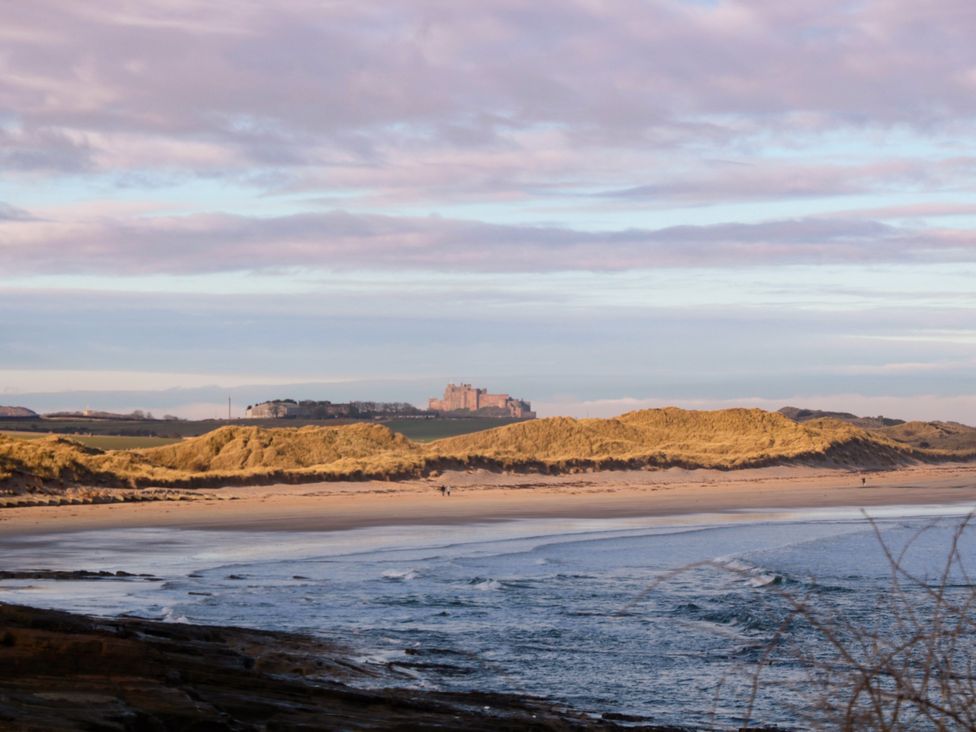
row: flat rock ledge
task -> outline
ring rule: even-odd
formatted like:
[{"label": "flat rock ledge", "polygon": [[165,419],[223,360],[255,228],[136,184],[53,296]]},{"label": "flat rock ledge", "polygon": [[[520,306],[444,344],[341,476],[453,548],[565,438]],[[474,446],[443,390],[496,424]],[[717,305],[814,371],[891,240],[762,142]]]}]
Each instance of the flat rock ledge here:
[{"label": "flat rock ledge", "polygon": [[634,720],[589,717],[539,699],[481,692],[434,692],[396,687],[396,674],[349,661],[349,650],[323,640],[302,635],[233,628],[164,623],[132,618],[106,619],[0,603],[0,729],[21,732],[73,730],[97,730],[101,732],[235,731],[332,730],[595,730],[628,729],[683,732],[682,728],[650,725]]}]

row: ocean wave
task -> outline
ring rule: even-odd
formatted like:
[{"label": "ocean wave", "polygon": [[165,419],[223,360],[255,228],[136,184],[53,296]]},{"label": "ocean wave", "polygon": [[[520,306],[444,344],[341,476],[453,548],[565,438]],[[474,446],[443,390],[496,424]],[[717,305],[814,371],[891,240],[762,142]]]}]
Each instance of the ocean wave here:
[{"label": "ocean wave", "polygon": [[770,570],[744,561],[740,558],[734,557],[724,557],[716,560],[717,564],[722,568],[726,569],[743,578],[746,584],[750,587],[757,588],[782,585],[787,582],[787,578],[782,574]]},{"label": "ocean wave", "polygon": [[746,594],[729,595],[711,598],[704,603],[686,602],[677,605],[671,612],[673,616],[724,628],[733,628],[741,631],[758,632],[777,627],[782,621],[781,614],[774,609],[765,609],[756,605]]},{"label": "ocean wave", "polygon": [[468,582],[469,586],[480,591],[493,591],[502,589],[502,583],[494,579],[477,577]]},{"label": "ocean wave", "polygon": [[755,570],[756,566],[748,563],[738,558],[732,557],[718,557],[715,561],[720,566],[735,572],[747,572]]},{"label": "ocean wave", "polygon": [[747,584],[752,587],[764,587],[774,585],[783,585],[784,579],[781,575],[766,573],[759,573],[747,580]]},{"label": "ocean wave", "polygon": [[385,570],[381,575],[383,579],[390,581],[410,581],[416,579],[419,575],[418,571],[410,568],[409,570]]},{"label": "ocean wave", "polygon": [[162,622],[173,623],[186,623],[190,622],[186,616],[176,611],[175,608],[166,606],[162,608],[160,619]]}]

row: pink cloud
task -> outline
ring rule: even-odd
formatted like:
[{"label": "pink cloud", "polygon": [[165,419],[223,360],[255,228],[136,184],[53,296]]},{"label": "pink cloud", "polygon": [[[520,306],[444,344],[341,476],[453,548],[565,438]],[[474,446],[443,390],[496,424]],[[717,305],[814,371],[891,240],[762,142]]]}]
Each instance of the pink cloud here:
[{"label": "pink cloud", "polygon": [[341,270],[345,269],[528,272],[571,270],[603,271],[684,266],[741,266],[765,264],[973,261],[976,257],[976,240],[969,230],[900,228],[870,220],[830,218],[791,219],[752,224],[727,224],[592,232],[553,227],[501,225],[436,217],[392,217],[335,211],[266,218],[210,214],[146,217],[0,222],[0,268],[9,273],[69,273],[128,274],[282,270],[287,268]]},{"label": "pink cloud", "polygon": [[107,1],[71,4],[42,0],[13,4],[4,11],[4,53],[0,59],[0,108],[15,116],[17,133],[7,133],[6,167],[74,169],[89,163],[111,170],[140,164],[139,156],[110,155],[116,137],[177,138],[198,149],[185,160],[172,156],[174,166],[241,165],[326,165],[341,153],[373,162],[396,150],[499,148],[517,144],[517,132],[540,127],[557,130],[571,145],[669,149],[675,145],[738,140],[744,134],[790,136],[820,129],[909,126],[923,131],[971,125],[976,103],[971,84],[976,58],[970,32],[976,24],[976,6],[967,0],[940,0],[920,6],[907,0],[824,0],[815,4],[724,0],[706,6],[670,0],[649,2],[565,0],[498,0],[461,6],[448,0],[336,3],[290,0],[269,4]]},{"label": "pink cloud", "polygon": [[871,162],[843,163],[831,161],[804,162],[800,161],[752,160],[743,161],[719,160],[702,163],[689,173],[656,173],[656,182],[618,190],[604,191],[597,196],[608,199],[677,202],[695,204],[755,200],[780,200],[790,198],[840,196],[859,193],[951,189],[970,190],[976,168],[976,157],[954,157],[938,160],[922,160],[899,158]]}]

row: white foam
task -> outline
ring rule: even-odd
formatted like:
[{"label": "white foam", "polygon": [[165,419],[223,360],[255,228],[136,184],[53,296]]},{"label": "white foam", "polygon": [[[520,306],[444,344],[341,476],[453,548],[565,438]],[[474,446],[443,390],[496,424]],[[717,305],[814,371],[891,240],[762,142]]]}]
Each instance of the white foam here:
[{"label": "white foam", "polygon": [[412,569],[407,570],[387,570],[382,573],[382,578],[393,581],[408,581],[416,579],[419,575],[417,571]]},{"label": "white foam", "polygon": [[162,610],[162,614],[161,621],[169,623],[188,623],[189,621],[185,615],[177,613],[175,609],[171,607],[164,607]]},{"label": "white foam", "polygon": [[502,589],[502,584],[496,580],[490,578],[474,582],[470,586],[474,589],[481,591],[493,591]]},{"label": "white foam", "polygon": [[747,584],[752,587],[763,587],[781,583],[782,579],[779,575],[767,573],[761,573],[749,579]]}]

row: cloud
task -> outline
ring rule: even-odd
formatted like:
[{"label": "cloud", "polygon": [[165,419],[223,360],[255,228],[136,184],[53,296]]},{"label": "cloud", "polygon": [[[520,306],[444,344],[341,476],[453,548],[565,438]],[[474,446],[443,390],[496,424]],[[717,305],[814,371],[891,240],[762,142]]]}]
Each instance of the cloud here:
[{"label": "cloud", "polygon": [[29,212],[25,210],[0,201],[0,222],[7,221],[30,221],[35,220],[33,215]]},{"label": "cloud", "polygon": [[976,204],[947,202],[943,203],[934,202],[930,203],[906,204],[838,211],[835,215],[842,218],[850,218],[905,219],[917,219],[951,217],[971,217],[976,216]]},{"label": "cloud", "polygon": [[[934,374],[927,365],[965,362],[972,349],[955,331],[971,327],[973,298],[967,277],[976,256],[970,220],[976,122],[976,5],[970,0],[823,0],[817,3],[774,0],[593,0],[383,1],[100,0],[97,4],[34,0],[5,6],[0,34],[0,198],[0,339],[7,368],[182,369],[292,374],[297,367],[369,373],[390,363],[410,374],[429,374],[433,362],[457,374],[533,372],[537,377],[502,386],[529,396],[550,392],[568,363],[587,371],[564,390],[612,398],[619,394],[795,394],[797,379],[817,378],[817,394],[862,393],[892,385],[888,393],[972,392],[964,374]],[[121,300],[97,289],[142,290]],[[802,371],[809,363],[824,364],[827,376]]]},{"label": "cloud", "polygon": [[893,159],[863,163],[810,163],[796,160],[712,161],[690,173],[656,173],[656,182],[596,193],[595,198],[667,203],[682,202],[697,205],[706,203],[844,196],[873,192],[955,190],[969,190],[976,170],[976,157],[955,157],[937,160]]},{"label": "cloud", "polygon": [[0,251],[0,266],[8,273],[182,274],[289,269],[334,270],[358,269],[505,272],[606,271],[694,266],[739,266],[768,264],[972,261],[976,258],[976,240],[968,230],[900,228],[872,220],[829,218],[791,219],[750,224],[736,223],[598,232],[555,227],[506,225],[435,217],[392,217],[335,211],[263,218],[214,214],[74,221],[9,221],[0,223],[4,244]]},{"label": "cloud", "polygon": [[[810,311],[784,304],[761,308],[728,302],[710,307],[625,307],[585,293],[586,279],[568,300],[519,306],[515,297],[503,308],[495,300],[400,289],[395,278],[349,292],[340,289],[289,295],[244,295],[86,292],[80,291],[0,292],[0,350],[4,355],[0,384],[23,391],[144,388],[163,370],[174,375],[158,387],[213,383],[229,384],[419,377],[500,383],[512,392],[550,400],[562,393],[598,399],[644,393],[664,397],[790,396],[805,388],[821,393],[973,393],[972,344],[939,337],[948,331],[972,327],[971,308],[942,309],[904,305],[905,299],[880,307]],[[887,339],[908,332],[932,340]],[[143,381],[114,372],[146,372]],[[83,378],[77,375],[82,369],[97,372]]]},{"label": "cloud", "polygon": [[42,127],[27,129],[0,129],[0,168],[8,173],[16,171],[55,173],[78,173],[91,170],[93,166],[91,145],[81,136],[65,129]]},{"label": "cloud", "polygon": [[5,130],[3,163],[9,168],[56,170],[117,170],[140,165],[144,152],[179,138],[186,146],[171,153],[168,165],[196,170],[267,165],[303,168],[352,159],[368,165],[405,152],[418,159],[447,150],[502,150],[520,146],[520,133],[548,129],[558,144],[609,150],[726,143],[752,137],[790,138],[822,130],[907,127],[925,132],[971,127],[976,106],[973,84],[976,56],[971,39],[976,10],[969,0],[940,0],[920,6],[900,0],[829,0],[811,4],[723,0],[707,4],[668,0],[647,2],[571,0],[498,0],[461,7],[449,0],[337,3],[284,0],[274,3],[145,1],[137,6],[119,0],[66,5],[55,0],[38,0],[5,8],[0,76],[0,108],[13,115]]}]

